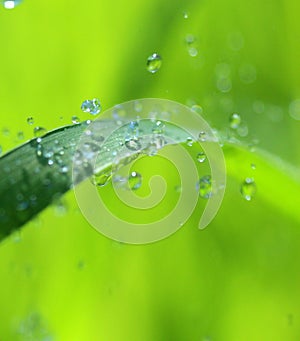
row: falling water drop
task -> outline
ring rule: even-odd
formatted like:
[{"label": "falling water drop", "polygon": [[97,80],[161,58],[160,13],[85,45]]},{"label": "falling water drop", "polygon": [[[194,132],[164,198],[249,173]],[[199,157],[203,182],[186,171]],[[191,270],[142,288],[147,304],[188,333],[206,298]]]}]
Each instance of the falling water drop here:
[{"label": "falling water drop", "polygon": [[95,115],[99,114],[102,108],[101,105],[100,100],[96,98],[95,98],[91,100],[87,100],[83,101],[82,105],[81,106],[81,110],[86,113],[91,113],[89,114]]}]

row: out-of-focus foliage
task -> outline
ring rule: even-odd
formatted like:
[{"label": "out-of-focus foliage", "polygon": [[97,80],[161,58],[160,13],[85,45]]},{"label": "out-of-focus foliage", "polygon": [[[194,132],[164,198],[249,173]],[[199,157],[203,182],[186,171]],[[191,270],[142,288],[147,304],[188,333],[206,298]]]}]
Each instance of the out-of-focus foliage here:
[{"label": "out-of-focus foliage", "polygon": [[[4,152],[25,140],[32,137],[32,127],[26,123],[27,117],[34,116],[35,125],[51,129],[71,122],[71,116],[76,115],[83,119],[90,118],[80,111],[81,100],[99,96],[105,109],[117,103],[141,97],[159,97],[202,106],[204,116],[213,126],[227,134],[229,127],[229,116],[237,111],[243,119],[239,139],[252,146],[257,146],[281,158],[275,161],[265,154],[228,148],[224,150],[228,171],[228,183],[224,202],[215,220],[203,232],[197,229],[199,215],[197,210],[179,232],[167,239],[154,244],[141,246],[123,245],[108,239],[94,231],[84,219],[78,209],[72,192],[25,227],[20,235],[15,235],[0,245],[0,340],[80,340],[199,340],[203,341],[252,340],[299,340],[300,234],[298,169],[300,161],[298,138],[300,130],[300,122],[295,119],[295,102],[300,96],[299,63],[300,52],[299,43],[300,29],[298,17],[300,6],[296,0],[264,2],[218,1],[122,1],[106,2],[94,0],[86,2],[26,0],[13,10],[0,9],[1,52],[0,57],[0,144]],[[241,183],[248,177],[256,178],[257,194],[249,203],[240,194]],[[163,57],[162,68],[152,75],[146,69],[147,58],[154,51]],[[103,189],[109,197],[111,187]],[[172,177],[169,186],[176,185]]]}]

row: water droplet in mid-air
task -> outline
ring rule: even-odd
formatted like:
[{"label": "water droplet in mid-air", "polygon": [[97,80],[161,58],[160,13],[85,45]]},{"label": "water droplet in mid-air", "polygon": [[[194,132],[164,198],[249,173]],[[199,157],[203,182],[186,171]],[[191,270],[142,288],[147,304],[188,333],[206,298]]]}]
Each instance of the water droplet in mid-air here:
[{"label": "water droplet in mid-air", "polygon": [[199,152],[197,155],[197,161],[201,163],[205,162],[206,160],[206,156],[204,152]]},{"label": "water droplet in mid-air", "polygon": [[162,64],[162,60],[161,56],[156,53],[154,53],[148,57],[147,62],[147,70],[151,73],[156,73],[160,68]]},{"label": "water droplet in mid-air", "polygon": [[29,117],[27,118],[27,122],[29,125],[33,125],[34,123],[34,118],[33,117]]},{"label": "water droplet in mid-air", "polygon": [[34,131],[34,136],[36,137],[40,137],[46,134],[47,132],[47,130],[45,128],[38,126],[34,128],[33,133]]},{"label": "water droplet in mid-air", "polygon": [[17,6],[23,1],[20,0],[4,0],[3,2],[2,0],[3,7],[7,9],[13,9]]},{"label": "water droplet in mid-air", "polygon": [[128,180],[128,185],[129,189],[134,190],[136,190],[141,187],[142,183],[142,178],[141,174],[134,171],[129,175]]},{"label": "water droplet in mid-air", "polygon": [[99,114],[102,108],[101,105],[100,100],[96,98],[95,98],[91,100],[86,100],[82,103],[81,108],[82,111],[86,113],[91,113],[89,114],[95,115]]},{"label": "water droplet in mid-air", "polygon": [[229,119],[230,126],[232,129],[236,129],[240,126],[241,122],[241,118],[239,114],[238,113],[235,113],[231,114],[231,115]]},{"label": "water droplet in mid-air", "polygon": [[256,193],[256,184],[253,178],[246,178],[242,184],[240,190],[243,197],[248,201],[252,200],[252,199]]},{"label": "water droplet in mid-air", "polygon": [[206,199],[210,198],[212,195],[212,186],[211,177],[210,175],[206,175],[202,177],[201,177],[196,186],[196,187],[199,192],[200,197]]}]

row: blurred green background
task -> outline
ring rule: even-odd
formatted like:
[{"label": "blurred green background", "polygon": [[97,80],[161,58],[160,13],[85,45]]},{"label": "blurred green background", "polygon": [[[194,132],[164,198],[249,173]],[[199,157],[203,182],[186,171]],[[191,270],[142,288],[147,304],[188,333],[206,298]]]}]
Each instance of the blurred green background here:
[{"label": "blurred green background", "polygon": [[[69,192],[60,203],[49,208],[17,234],[0,244],[0,341],[121,340],[197,340],[203,341],[252,340],[276,341],[300,339],[300,245],[299,186],[288,169],[299,175],[300,155],[299,143],[300,123],[300,106],[295,101],[300,98],[299,60],[300,56],[299,2],[295,0],[242,2],[237,0],[137,1],[51,1],[25,0],[12,11],[0,7],[1,52],[0,57],[0,145],[3,153],[32,137],[32,128],[26,122],[28,116],[34,117],[35,125],[51,129],[70,123],[73,114],[85,119],[91,118],[80,111],[81,101],[88,98],[99,97],[105,109],[122,102],[142,97],[157,97],[171,99],[188,105],[199,104],[203,109],[203,116],[214,128],[227,132],[230,113],[239,112],[243,122],[239,138],[249,145],[256,145],[279,158],[275,166],[254,153],[225,149],[228,172],[228,184],[223,204],[215,220],[203,232],[197,229],[199,211],[195,213],[176,234],[160,242],[143,246],[124,245],[108,239],[95,231],[85,220],[77,207],[73,192]],[[240,184],[248,176],[255,177],[258,193],[249,203],[240,195]],[[146,69],[147,57],[155,51],[163,57],[162,68],[152,75]],[[112,189],[108,186],[104,190],[107,197]],[[170,186],[177,184],[170,178]]]}]

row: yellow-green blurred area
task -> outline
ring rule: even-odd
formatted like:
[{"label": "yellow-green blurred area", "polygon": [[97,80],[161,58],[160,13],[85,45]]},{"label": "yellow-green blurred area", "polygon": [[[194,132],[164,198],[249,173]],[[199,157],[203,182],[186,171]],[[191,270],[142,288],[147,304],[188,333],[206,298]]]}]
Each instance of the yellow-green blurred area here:
[{"label": "yellow-green blurred area", "polygon": [[[297,0],[253,1],[164,0],[140,1],[48,1],[26,0],[11,10],[0,7],[0,145],[3,153],[33,137],[33,127],[42,126],[49,130],[70,123],[73,114],[84,120],[92,117],[80,111],[81,101],[99,96],[104,110],[118,103],[138,98],[155,97],[171,99],[190,106],[196,104],[202,106],[204,118],[219,131],[229,131],[229,117],[234,111],[242,117],[242,126],[236,136],[246,144],[266,150],[277,158],[260,156],[255,152],[224,148],[228,180],[224,202],[217,216],[205,230],[198,230],[198,223],[205,201],[201,199],[194,213],[179,231],[165,240],[147,245],[126,245],[109,239],[94,230],[81,214],[72,191],[16,234],[0,244],[0,341],[84,341],[88,340],[227,341],[295,341],[300,339],[300,245],[299,184],[298,180],[300,159],[299,137],[300,129],[300,29],[299,20],[300,4]],[[239,192],[241,184],[247,176],[255,178],[257,193],[251,201],[246,201]],[[147,57],[155,52],[162,56],[162,66],[157,73],[151,74],[146,70]],[[160,169],[170,189],[178,185],[178,174],[166,165]],[[139,170],[147,181],[157,169],[155,161],[145,161]],[[144,216],[116,206],[121,216],[142,222]],[[113,187],[109,185],[102,189],[102,195],[113,205]],[[139,189],[141,197],[149,194],[148,186]],[[166,207],[179,196],[175,190]],[[32,115],[35,125],[28,125],[26,121]]]}]

